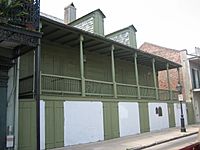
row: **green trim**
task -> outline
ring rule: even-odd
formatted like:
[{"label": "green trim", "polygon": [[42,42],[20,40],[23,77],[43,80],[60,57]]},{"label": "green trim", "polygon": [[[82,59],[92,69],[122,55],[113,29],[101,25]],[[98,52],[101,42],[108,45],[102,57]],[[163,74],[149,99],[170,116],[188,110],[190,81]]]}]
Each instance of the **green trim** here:
[{"label": "green trim", "polygon": [[137,98],[129,98],[131,97],[120,98],[116,99],[112,97],[108,98],[96,97],[81,97],[75,96],[71,97],[67,96],[56,96],[48,95],[50,96],[42,95],[41,96],[41,100],[45,100],[49,101],[47,100],[63,101],[67,100],[70,101],[100,101],[105,102],[103,101],[107,102],[105,101],[109,102],[107,101],[114,102],[138,102],[142,103],[155,102],[160,103],[158,102],[163,103],[163,102],[168,103],[179,103],[176,101],[172,101],[171,100],[165,101],[161,100],[157,101],[159,100],[154,100],[148,99],[150,100],[140,99],[140,100]]}]

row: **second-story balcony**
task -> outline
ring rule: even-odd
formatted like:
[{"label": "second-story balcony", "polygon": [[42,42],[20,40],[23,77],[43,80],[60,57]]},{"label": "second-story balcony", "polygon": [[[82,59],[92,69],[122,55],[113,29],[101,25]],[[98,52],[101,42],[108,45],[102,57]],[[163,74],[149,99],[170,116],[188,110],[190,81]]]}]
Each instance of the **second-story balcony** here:
[{"label": "second-story balcony", "polygon": [[[157,76],[159,71],[172,69],[180,67],[180,65],[172,62],[163,58],[158,57],[124,45],[106,38],[77,29],[44,17],[42,17],[42,31],[44,34],[41,41],[42,46],[41,55],[41,96],[76,97],[82,97],[102,98],[117,99],[152,100],[177,100],[178,96],[178,93],[169,88],[167,89],[159,89]],[[25,97],[32,96],[34,87],[33,72],[30,68],[32,63],[31,58],[33,58],[33,54],[31,54],[26,58],[21,58],[21,60],[26,59],[21,67],[22,70],[31,70],[28,72],[23,72],[20,81],[20,96]]]}]

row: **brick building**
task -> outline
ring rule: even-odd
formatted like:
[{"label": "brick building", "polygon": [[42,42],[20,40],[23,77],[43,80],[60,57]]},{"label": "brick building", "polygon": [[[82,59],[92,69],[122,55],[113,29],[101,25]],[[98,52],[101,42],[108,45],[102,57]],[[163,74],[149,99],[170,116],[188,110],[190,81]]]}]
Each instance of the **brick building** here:
[{"label": "brick building", "polygon": [[[151,43],[146,42],[142,44],[139,49],[140,49],[146,52],[152,53],[156,55],[160,56],[177,63],[182,64],[182,60],[181,51],[164,47],[156,45]],[[178,83],[178,75],[177,77],[178,72],[177,69],[171,69],[169,70],[170,82],[170,86],[168,86],[167,75],[167,71],[165,70],[158,73],[159,88],[166,89],[170,87],[173,90],[175,90]],[[186,100],[185,87],[183,80],[183,71],[181,67],[180,69],[180,73],[181,83],[183,86],[183,90],[184,100]]]}]

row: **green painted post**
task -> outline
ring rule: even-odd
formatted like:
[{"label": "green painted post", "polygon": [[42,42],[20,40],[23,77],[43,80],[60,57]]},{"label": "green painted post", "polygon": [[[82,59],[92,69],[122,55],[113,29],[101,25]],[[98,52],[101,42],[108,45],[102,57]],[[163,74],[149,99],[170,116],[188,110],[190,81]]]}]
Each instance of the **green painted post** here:
[{"label": "green painted post", "polygon": [[81,80],[81,90],[82,96],[85,96],[85,81],[84,72],[84,68],[83,53],[83,43],[84,39],[82,35],[80,35],[80,66]]},{"label": "green painted post", "polygon": [[159,98],[158,93],[157,80],[156,75],[155,64],[155,60],[153,57],[152,62],[153,73],[154,83],[156,94],[156,100],[160,99]]},{"label": "green painted post", "polygon": [[139,79],[138,73],[137,60],[137,53],[135,53],[134,57],[135,71],[136,82],[138,94],[138,99],[141,99],[140,92]]},{"label": "green painted post", "polygon": [[116,83],[115,74],[115,70],[114,57],[114,48],[115,50],[114,45],[112,45],[111,48],[111,60],[112,70],[112,74],[113,86],[114,98],[117,98],[117,88],[116,85],[117,87]]},{"label": "green painted post", "polygon": [[172,93],[170,83],[169,70],[169,64],[167,62],[167,79],[168,83],[169,97],[171,101],[172,99]]}]

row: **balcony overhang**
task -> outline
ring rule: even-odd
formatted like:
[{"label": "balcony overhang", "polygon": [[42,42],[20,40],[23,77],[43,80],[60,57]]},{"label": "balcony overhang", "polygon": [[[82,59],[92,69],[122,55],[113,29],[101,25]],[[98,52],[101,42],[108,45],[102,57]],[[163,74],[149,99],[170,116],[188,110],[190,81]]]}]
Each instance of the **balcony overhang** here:
[{"label": "balcony overhang", "polygon": [[[36,48],[38,44],[38,39],[41,38],[42,34],[40,32],[29,30],[25,28],[12,25],[8,24],[4,24],[0,23],[0,70],[7,70],[14,65],[13,60],[13,59],[26,53],[27,52],[32,50]],[[17,50],[21,49],[20,50],[20,51]]]},{"label": "balcony overhang", "polygon": [[166,66],[167,62],[169,65],[169,69],[171,69],[181,67],[181,65],[158,56],[130,47],[117,42],[99,35],[81,30],[77,28],[58,22],[43,16],[41,16],[42,26],[43,38],[41,38],[45,41],[54,42],[63,46],[70,47],[79,48],[79,45],[80,35],[83,35],[84,39],[84,43],[83,46],[84,50],[91,52],[99,53],[100,54],[109,56],[110,54],[112,44],[115,48],[114,52],[116,60],[117,59],[134,62],[133,61],[135,52],[137,55],[138,64],[140,64],[152,67],[152,61],[153,57],[155,60],[155,64],[157,72],[158,71],[166,70]]}]

